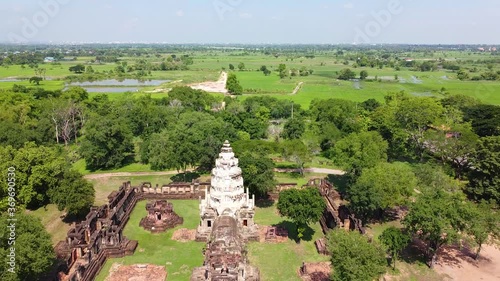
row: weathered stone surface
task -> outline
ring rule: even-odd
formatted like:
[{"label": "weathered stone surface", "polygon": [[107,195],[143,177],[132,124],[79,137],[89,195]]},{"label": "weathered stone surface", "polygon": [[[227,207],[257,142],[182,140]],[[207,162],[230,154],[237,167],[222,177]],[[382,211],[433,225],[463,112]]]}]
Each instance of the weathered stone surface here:
[{"label": "weathered stone surface", "polygon": [[254,223],[255,207],[255,197],[250,198],[248,192],[245,192],[241,170],[238,166],[239,160],[235,156],[228,141],[226,140],[216,161],[216,165],[211,174],[211,179],[210,190],[205,190],[205,199],[201,199],[199,207],[201,220],[197,232],[197,241],[207,241],[215,221],[219,216],[230,216],[236,219],[238,228],[245,239],[252,240],[258,240],[258,235],[257,228]]},{"label": "weathered stone surface", "polygon": [[216,166],[212,171],[210,192],[206,192],[205,199],[200,200],[200,213],[201,221],[197,230],[196,241],[208,241],[206,249],[204,253],[205,257],[204,265],[193,270],[191,281],[260,281],[260,273],[258,269],[249,265],[244,248],[246,240],[258,240],[258,227],[254,224],[255,206],[255,197],[250,199],[244,188],[241,170],[238,166],[238,160],[235,156],[228,141],[226,141],[216,162]]},{"label": "weathered stone surface", "polygon": [[159,200],[146,204],[146,210],[148,211],[148,215],[140,221],[140,226],[151,232],[156,233],[163,232],[168,229],[173,228],[183,223],[183,219],[174,212],[172,203],[168,202],[165,200]]}]

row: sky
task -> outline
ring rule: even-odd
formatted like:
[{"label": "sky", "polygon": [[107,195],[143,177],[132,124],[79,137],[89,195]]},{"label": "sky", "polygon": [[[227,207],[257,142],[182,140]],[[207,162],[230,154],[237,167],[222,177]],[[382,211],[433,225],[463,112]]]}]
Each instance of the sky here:
[{"label": "sky", "polygon": [[500,1],[496,0],[299,0],[107,0],[0,0],[0,42],[51,42],[55,43],[88,42],[208,43],[232,43],[281,44],[287,43],[310,44],[333,44],[350,43],[365,44],[388,43],[417,44],[500,44],[500,26],[497,19],[500,14]]}]

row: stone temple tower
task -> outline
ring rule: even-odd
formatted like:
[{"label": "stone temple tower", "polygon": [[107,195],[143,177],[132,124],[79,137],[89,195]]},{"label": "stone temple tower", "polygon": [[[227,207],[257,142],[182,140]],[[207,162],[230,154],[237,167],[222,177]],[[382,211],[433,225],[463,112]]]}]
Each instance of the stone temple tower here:
[{"label": "stone temple tower", "polygon": [[207,241],[212,231],[215,220],[221,216],[229,216],[235,218],[237,222],[237,226],[241,235],[248,240],[258,239],[257,227],[254,223],[255,205],[255,195],[250,199],[248,191],[245,191],[241,168],[238,165],[238,158],[236,158],[228,141],[226,140],[216,161],[216,164],[211,173],[211,181],[210,190],[206,192],[205,199],[200,199],[199,207],[201,220],[197,230],[196,241]]}]

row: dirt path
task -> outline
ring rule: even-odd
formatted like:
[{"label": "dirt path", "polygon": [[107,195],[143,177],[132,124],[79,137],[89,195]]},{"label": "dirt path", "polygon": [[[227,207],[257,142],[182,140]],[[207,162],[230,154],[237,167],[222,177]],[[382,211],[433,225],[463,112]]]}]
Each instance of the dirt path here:
[{"label": "dirt path", "polygon": [[89,174],[84,176],[85,179],[99,179],[113,177],[137,176],[152,176],[171,175],[178,174],[178,172],[176,171],[165,171],[163,172],[123,172],[107,173],[103,173]]},{"label": "dirt path", "polygon": [[[112,177],[140,176],[153,176],[170,175],[174,175],[178,173],[177,171],[163,171],[161,172],[123,172],[105,173],[101,173],[89,174],[84,176],[85,179],[100,179]],[[310,173],[331,174],[338,175],[342,175],[346,172],[339,170],[335,169],[319,168],[306,168],[303,172]],[[299,172],[299,169],[274,169],[274,171],[279,172]],[[187,171],[193,171],[188,169]]]},{"label": "dirt path", "polygon": [[222,93],[227,94],[228,92],[226,88],[227,74],[227,73],[223,71],[220,76],[219,80],[217,81],[210,81],[194,84],[189,85],[191,88],[196,89],[202,90],[213,93]]},{"label": "dirt path", "polygon": [[468,252],[467,249],[449,248],[445,249],[443,254],[439,257],[438,263],[435,267],[436,271],[444,276],[444,281],[467,281],[472,280],[495,281],[500,281],[500,249],[490,245],[485,245],[482,250],[478,261],[475,261],[472,257],[472,253]]},{"label": "dirt path", "polygon": [[302,87],[303,83],[304,82],[299,82],[299,83],[290,95],[294,95],[298,93],[298,90],[299,92]]},{"label": "dirt path", "polygon": [[[305,168],[304,171],[306,173],[310,173],[327,174],[340,175],[344,175],[345,173],[344,171],[336,169],[322,168],[316,168],[312,167],[310,168]],[[298,169],[291,169],[275,168],[274,171],[277,172],[283,173],[290,172],[300,172],[300,170]]]}]

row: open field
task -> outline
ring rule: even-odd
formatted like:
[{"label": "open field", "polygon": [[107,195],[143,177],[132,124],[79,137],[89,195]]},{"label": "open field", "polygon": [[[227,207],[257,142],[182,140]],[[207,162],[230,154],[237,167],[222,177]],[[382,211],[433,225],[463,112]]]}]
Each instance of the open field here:
[{"label": "open field", "polygon": [[[444,97],[444,93],[465,95],[477,98],[485,103],[500,104],[500,81],[458,81],[455,72],[443,69],[430,72],[414,71],[403,67],[400,71],[390,67],[379,68],[359,67],[344,64],[341,58],[332,53],[317,54],[313,59],[297,56],[268,56],[256,53],[246,53],[238,51],[226,52],[213,51],[208,53],[204,52],[195,52],[191,54],[194,64],[189,66],[189,70],[163,71],[153,71],[145,79],[163,79],[180,82],[175,84],[184,85],[217,80],[222,69],[228,69],[230,63],[236,67],[242,61],[245,65],[244,71],[234,70],[244,90],[244,95],[238,98],[244,99],[254,95],[268,95],[281,99],[290,99],[307,109],[313,99],[339,98],[360,102],[372,98],[383,101],[384,96],[391,92],[404,91],[416,96],[434,96],[438,98]],[[465,68],[477,68],[479,72],[485,70],[485,65],[476,61],[490,59],[487,54],[472,52],[446,51],[436,51],[432,53],[410,52],[404,55],[421,61],[441,58],[451,61],[461,60],[461,65]],[[44,64],[38,66],[46,69],[46,77],[61,79],[72,74],[68,68],[79,63],[87,64],[93,57],[80,57],[75,61],[63,61],[60,65]],[[34,75],[34,69],[14,65],[7,67],[0,67],[0,78],[28,78]],[[358,74],[362,70],[367,70],[369,81],[354,82],[336,80],[337,73],[344,68],[350,68]],[[288,69],[313,69],[312,75],[291,77],[280,79],[276,71],[279,64],[285,64]],[[165,89],[172,86],[168,84],[156,87],[145,87],[133,95],[140,95],[147,91],[160,90],[151,94],[155,99],[169,96]],[[42,81],[40,86],[50,90],[63,89],[64,81]],[[94,70],[100,72],[112,70],[118,65],[114,63],[90,64]],[[15,84],[30,86],[29,81],[11,82],[0,82],[0,89],[9,89]],[[258,68],[265,64],[273,73],[266,77]],[[131,65],[136,64],[137,58],[119,58]],[[303,86],[296,95],[290,95],[296,86],[302,82]],[[117,93],[107,93],[111,99],[119,99],[121,95]],[[157,64],[168,55],[164,54],[162,58],[150,59]],[[90,93],[91,98],[99,93]]]}]

